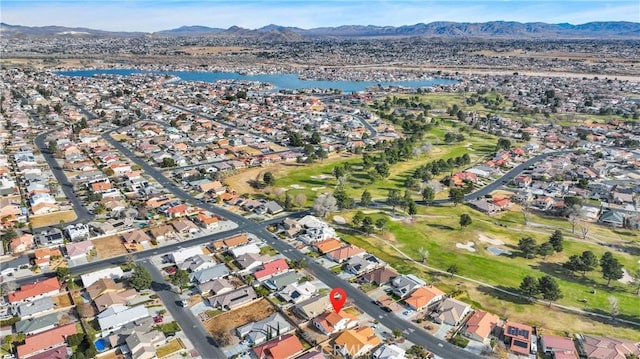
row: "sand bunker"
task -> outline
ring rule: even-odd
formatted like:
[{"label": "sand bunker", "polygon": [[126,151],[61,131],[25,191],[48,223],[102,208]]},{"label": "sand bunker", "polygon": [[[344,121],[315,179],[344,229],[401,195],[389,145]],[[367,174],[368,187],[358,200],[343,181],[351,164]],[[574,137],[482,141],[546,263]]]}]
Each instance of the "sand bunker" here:
[{"label": "sand bunker", "polygon": [[328,188],[324,186],[320,187],[312,187],[311,190],[314,191],[322,190]]},{"label": "sand bunker", "polygon": [[466,244],[458,243],[456,243],[456,247],[461,249],[465,249],[470,252],[476,252],[476,250],[474,247],[475,244],[472,242],[467,242]]},{"label": "sand bunker", "polygon": [[491,238],[483,234],[478,234],[478,239],[483,242],[488,243],[495,246],[503,245],[505,244],[502,240],[496,239]]},{"label": "sand bunker", "polygon": [[334,178],[333,176],[325,174],[320,175],[312,176],[310,177],[313,179],[317,179],[324,180]]},{"label": "sand bunker", "polygon": [[623,268],[623,277],[619,279],[617,280],[625,284],[630,284],[634,282],[634,278],[630,275],[629,271],[625,268]]},{"label": "sand bunker", "polygon": [[333,219],[334,222],[338,224],[346,224],[346,220],[341,216],[334,216]]},{"label": "sand bunker", "polygon": [[297,184],[293,184],[289,186],[290,188],[295,189],[304,189],[305,187],[301,185]]}]

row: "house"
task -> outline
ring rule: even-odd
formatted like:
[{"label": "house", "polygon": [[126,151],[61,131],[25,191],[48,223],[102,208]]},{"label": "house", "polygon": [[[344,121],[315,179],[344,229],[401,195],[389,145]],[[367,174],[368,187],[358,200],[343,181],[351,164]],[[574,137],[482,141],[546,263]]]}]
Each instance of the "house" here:
[{"label": "house", "polygon": [[269,201],[267,201],[264,205],[265,208],[267,213],[272,215],[280,213],[285,209],[276,202],[272,200]]},{"label": "house", "polygon": [[469,205],[475,209],[483,213],[491,215],[496,213],[500,211],[501,209],[499,206],[492,202],[490,202],[486,199],[480,199],[476,200],[473,200],[468,202]]},{"label": "house", "polygon": [[392,268],[384,266],[385,267],[380,267],[373,270],[364,274],[361,278],[365,281],[379,286],[386,284],[398,276],[399,274]]},{"label": "house", "polygon": [[161,331],[151,330],[147,332],[143,333],[137,330],[126,337],[125,341],[132,357],[132,358],[141,359],[148,359],[157,358],[156,353],[157,348],[166,343],[166,339],[164,335]]},{"label": "house", "polygon": [[130,245],[134,244],[138,244],[143,245],[148,244],[151,242],[151,238],[141,229],[130,231],[122,234],[122,237],[125,242]]},{"label": "house", "polygon": [[386,264],[373,255],[367,254],[363,256],[355,256],[347,260],[345,264],[345,267],[347,271],[355,275],[359,275],[370,271]]},{"label": "house", "polygon": [[116,292],[121,291],[125,289],[123,283],[116,283],[113,279],[106,277],[97,280],[85,289],[90,299],[94,300],[98,297],[106,293],[112,292]]},{"label": "house", "polygon": [[138,292],[134,289],[125,290],[108,292],[107,292],[94,299],[94,303],[99,312],[103,311],[117,305],[128,305],[134,299],[138,296]]},{"label": "house", "polygon": [[271,290],[275,291],[279,291],[285,287],[294,283],[297,283],[300,278],[300,274],[294,271],[288,271],[270,277],[263,282],[264,285]]},{"label": "house", "polygon": [[213,247],[216,249],[230,248],[234,248],[234,247],[246,244],[249,242],[246,234],[241,234],[236,236],[235,236],[218,241],[214,242],[213,243]]},{"label": "house", "polygon": [[380,338],[376,336],[372,328],[367,326],[354,329],[348,329],[339,334],[335,339],[333,345],[333,355],[340,356],[347,358],[352,358],[359,357],[367,353],[375,347],[381,344]]},{"label": "house", "polygon": [[18,359],[28,358],[45,351],[46,350],[64,345],[67,337],[76,333],[76,325],[75,322],[40,333],[25,338],[25,343],[16,347]]},{"label": "house", "polygon": [[293,307],[293,312],[300,318],[305,320],[309,320],[319,315],[332,307],[328,295],[322,295],[320,296],[316,296],[302,301],[297,304]]},{"label": "house", "polygon": [[65,247],[65,250],[70,261],[71,260],[75,260],[86,257],[89,252],[95,248],[91,240],[83,240],[85,241],[68,243]]},{"label": "house", "polygon": [[100,279],[105,278],[118,279],[122,278],[124,274],[123,270],[118,266],[110,267],[97,271],[91,272],[80,276],[84,287],[87,288]]},{"label": "house", "polygon": [[41,202],[35,204],[31,206],[32,213],[35,215],[38,215],[50,213],[59,210],[59,206],[57,204],[45,202]]},{"label": "house", "polygon": [[171,225],[165,225],[167,224],[163,225],[162,225],[155,227],[149,229],[149,232],[154,239],[158,241],[164,241],[166,240],[175,238],[176,234],[175,230],[174,229]]},{"label": "house", "polygon": [[343,242],[335,238],[332,238],[325,240],[314,243],[313,246],[319,253],[324,254],[341,248],[344,244]]},{"label": "house", "polygon": [[326,254],[327,258],[337,263],[342,263],[348,259],[353,258],[351,257],[362,255],[366,253],[363,249],[353,245],[348,246],[344,247],[332,251]]},{"label": "house", "polygon": [[216,279],[228,276],[230,272],[229,271],[225,264],[218,264],[211,267],[189,274],[189,279],[194,282],[198,284],[202,284]]},{"label": "house", "polygon": [[144,305],[140,305],[133,307],[129,307],[122,305],[115,305],[98,314],[97,319],[101,329],[103,337],[121,328],[125,325],[139,319],[149,316],[149,313],[147,309]]},{"label": "house", "polygon": [[180,219],[173,222],[172,221],[172,225],[176,231],[177,232],[181,234],[188,234],[186,233],[192,234],[196,233],[200,230],[197,225],[194,224],[194,223],[187,219]]},{"label": "house", "polygon": [[438,314],[435,314],[434,319],[437,323],[442,323],[447,324],[453,326],[457,326],[471,311],[471,306],[468,304],[458,300],[454,298],[446,298],[441,302],[440,302],[436,310]]},{"label": "house", "polygon": [[248,304],[257,299],[258,297],[253,287],[248,286],[244,286],[233,291],[208,298],[207,300],[210,306],[224,310],[231,310],[238,307]]},{"label": "house", "polygon": [[234,258],[237,258],[245,254],[259,254],[260,252],[260,248],[254,243],[250,243],[252,244],[241,245],[243,246],[237,246],[233,248],[228,251]]},{"label": "house", "polygon": [[51,313],[51,314],[40,316],[34,318],[24,319],[15,323],[14,326],[16,333],[22,333],[26,335],[32,335],[36,334],[55,328],[59,322],[58,317],[59,313]]},{"label": "house", "polygon": [[41,268],[48,268],[51,261],[56,259],[63,258],[59,248],[39,248],[34,251],[34,264]]},{"label": "house", "polygon": [[626,359],[627,355],[635,354],[636,356],[640,356],[640,341],[634,341],[608,337],[600,337],[588,335],[576,335],[577,341],[577,348],[581,358],[583,357],[597,359]]},{"label": "house", "polygon": [[34,245],[34,239],[33,235],[25,233],[18,237],[10,241],[9,246],[9,251],[14,254],[21,253],[33,249]]},{"label": "house", "polygon": [[531,176],[527,175],[519,175],[514,178],[514,182],[518,188],[525,188],[530,186],[533,180]]},{"label": "house", "polygon": [[309,298],[317,293],[317,288],[311,282],[307,282],[299,283],[296,281],[295,283],[291,283],[280,290],[277,294],[280,298],[286,302],[294,303],[298,303]]},{"label": "house", "polygon": [[577,351],[574,343],[571,338],[555,336],[556,335],[542,334],[540,340],[542,352],[547,354],[551,356],[555,359],[578,359]]},{"label": "house", "polygon": [[374,359],[402,359],[406,358],[406,351],[398,346],[394,343],[389,344],[384,344],[375,350],[371,357]]},{"label": "house", "polygon": [[392,299],[389,295],[385,294],[380,295],[376,300],[376,304],[377,304],[386,311],[389,312],[394,312],[399,313],[403,308],[402,306]]},{"label": "house", "polygon": [[12,311],[19,316],[23,318],[26,318],[33,315],[38,314],[40,315],[54,309],[54,305],[52,297],[43,297],[36,299],[19,303]]},{"label": "house", "polygon": [[179,264],[178,268],[182,270],[186,270],[190,272],[194,272],[201,271],[208,268],[212,267],[216,265],[216,263],[211,256],[208,256],[203,254],[199,254],[189,258],[185,261]]},{"label": "house", "polygon": [[410,275],[406,275],[396,276],[391,282],[392,292],[401,298],[405,297],[418,287],[426,286],[426,283],[414,275],[408,274]]},{"label": "house", "polygon": [[174,263],[179,265],[189,258],[194,256],[203,254],[202,248],[199,246],[193,246],[195,247],[181,248],[176,251],[169,253],[170,258]]},{"label": "house", "polygon": [[251,322],[237,328],[236,332],[239,337],[247,341],[253,345],[259,345],[267,341],[285,334],[293,330],[294,328],[288,320],[279,313],[275,313],[262,320],[253,322]]},{"label": "house", "polygon": [[445,293],[435,287],[431,286],[424,286],[418,288],[414,291],[413,291],[409,297],[405,299],[405,303],[412,309],[418,311],[422,310],[444,298]]},{"label": "house", "polygon": [[73,225],[69,225],[65,227],[65,231],[70,240],[74,242],[77,241],[81,241],[89,238],[89,228],[87,225],[80,223]]},{"label": "house", "polygon": [[254,272],[254,277],[260,281],[265,280],[275,275],[289,270],[289,267],[285,259],[280,258],[263,264],[263,269]]},{"label": "house", "polygon": [[285,218],[283,221],[283,226],[285,231],[289,237],[294,237],[302,228],[302,227],[298,222],[297,220],[289,218]]},{"label": "house", "polygon": [[54,277],[41,281],[22,285],[19,290],[8,294],[8,300],[10,304],[19,303],[28,300],[32,300],[47,296],[51,296],[59,294],[61,288],[57,279]]},{"label": "house", "polygon": [[600,223],[607,226],[616,227],[620,228],[624,226],[625,221],[625,217],[623,213],[619,211],[613,210],[609,210],[603,212],[598,221]]},{"label": "house", "polygon": [[256,347],[253,350],[258,359],[289,359],[295,357],[305,349],[295,334],[288,334]]},{"label": "house", "polygon": [[480,310],[476,310],[469,318],[461,331],[463,335],[471,339],[482,342],[486,341],[491,334],[493,333],[494,329],[498,324],[499,319],[497,315]]},{"label": "house", "polygon": [[214,280],[206,282],[197,286],[198,291],[202,294],[207,294],[212,293],[210,294],[217,295],[227,293],[233,291],[235,288],[227,279],[223,278],[219,278]]},{"label": "house", "polygon": [[251,271],[262,266],[265,261],[271,260],[271,257],[265,255],[261,255],[254,253],[248,253],[241,255],[236,258],[236,262],[239,268],[242,268],[242,272],[246,273]]},{"label": "house", "polygon": [[322,333],[326,335],[331,335],[346,329],[350,329],[358,325],[358,318],[355,316],[343,311],[337,313],[332,310],[322,314],[315,318],[312,321],[315,328]]},{"label": "house", "polygon": [[219,224],[219,219],[215,216],[211,216],[203,213],[199,213],[195,218],[196,223],[197,223],[201,226],[206,229],[213,229],[217,228]]},{"label": "house", "polygon": [[188,207],[184,204],[178,204],[180,205],[173,206],[169,208],[168,208],[164,211],[168,218],[176,218],[186,216],[188,212]]},{"label": "house", "polygon": [[504,329],[504,342],[511,351],[518,354],[529,355],[531,348],[531,344],[533,332],[531,327],[527,325],[513,322],[506,322]]},{"label": "house", "polygon": [[41,247],[49,247],[62,245],[64,242],[64,238],[63,233],[60,229],[56,228],[51,228],[41,232],[35,235],[35,242]]}]

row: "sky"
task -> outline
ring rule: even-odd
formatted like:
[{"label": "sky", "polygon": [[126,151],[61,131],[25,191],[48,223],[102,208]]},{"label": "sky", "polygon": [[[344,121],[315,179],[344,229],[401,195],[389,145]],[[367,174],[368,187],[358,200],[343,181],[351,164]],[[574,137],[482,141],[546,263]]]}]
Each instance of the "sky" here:
[{"label": "sky", "polygon": [[396,26],[437,21],[480,22],[499,20],[507,21],[581,24],[594,21],[625,21],[640,22],[640,0],[612,0],[606,1],[586,0],[469,0],[465,1],[391,0],[203,0],[87,0],[83,1],[67,0],[0,0],[0,21],[13,25],[38,26],[55,25],[73,27],[82,27],[113,31],[136,31],[151,32],[176,28],[185,25],[197,25],[225,28],[235,25],[253,29],[272,24],[305,28],[347,25],[363,25]]}]

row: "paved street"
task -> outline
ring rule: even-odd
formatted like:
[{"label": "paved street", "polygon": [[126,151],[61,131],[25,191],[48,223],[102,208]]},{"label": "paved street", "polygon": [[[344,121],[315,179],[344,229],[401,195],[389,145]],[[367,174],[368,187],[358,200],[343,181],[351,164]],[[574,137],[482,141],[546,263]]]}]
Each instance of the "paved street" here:
[{"label": "paved street", "polygon": [[159,269],[148,260],[144,260],[139,262],[142,266],[148,269],[153,279],[152,288],[158,295],[173,318],[177,321],[185,335],[192,343],[201,356],[206,359],[213,358],[225,358],[224,353],[217,347],[215,342],[211,335],[205,330],[200,321],[188,308],[184,308],[177,304],[180,299],[179,295],[171,290],[171,286],[166,283]]}]

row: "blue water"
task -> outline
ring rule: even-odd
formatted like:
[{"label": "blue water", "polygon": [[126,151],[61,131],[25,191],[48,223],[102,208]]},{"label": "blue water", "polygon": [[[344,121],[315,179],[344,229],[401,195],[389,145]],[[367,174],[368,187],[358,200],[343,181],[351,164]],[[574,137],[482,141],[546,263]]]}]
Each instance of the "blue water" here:
[{"label": "blue water", "polygon": [[491,253],[494,255],[498,256],[503,254],[508,256],[512,255],[512,252],[507,250],[505,250],[495,247],[487,247],[486,249]]},{"label": "blue water", "polygon": [[301,79],[295,74],[275,74],[243,75],[238,73],[228,72],[163,71],[143,71],[135,69],[110,69],[108,70],[93,70],[63,71],[57,72],[57,74],[67,76],[77,76],[90,77],[97,74],[104,74],[121,75],[126,76],[137,73],[144,73],[167,74],[178,77],[185,81],[197,81],[214,82],[220,80],[243,80],[264,82],[272,84],[278,89],[286,89],[295,90],[307,88],[334,89],[339,89],[346,93],[361,91],[376,85],[389,86],[401,86],[413,88],[426,87],[441,85],[456,84],[458,80],[440,79],[420,80],[387,82],[365,81],[337,81],[315,80],[305,80]]},{"label": "blue water", "polygon": [[105,340],[101,338],[101,339],[96,340],[94,344],[95,344],[96,350],[99,352],[105,350],[106,346],[106,344]]}]

